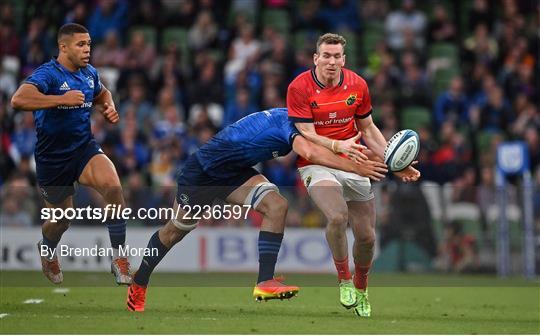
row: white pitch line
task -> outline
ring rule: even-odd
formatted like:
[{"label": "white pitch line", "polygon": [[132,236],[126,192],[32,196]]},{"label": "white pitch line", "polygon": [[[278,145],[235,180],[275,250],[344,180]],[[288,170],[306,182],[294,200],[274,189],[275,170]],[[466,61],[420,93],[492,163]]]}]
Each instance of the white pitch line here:
[{"label": "white pitch line", "polygon": [[68,288],[55,288],[53,291],[53,293],[59,293],[61,294],[70,292],[70,289]]},{"label": "white pitch line", "polygon": [[9,315],[11,314],[5,313],[0,313],[0,319],[1,319],[8,316]]},{"label": "white pitch line", "polygon": [[36,299],[30,298],[32,299],[28,299],[22,303],[26,304],[39,304],[43,302],[45,300],[43,299]]}]

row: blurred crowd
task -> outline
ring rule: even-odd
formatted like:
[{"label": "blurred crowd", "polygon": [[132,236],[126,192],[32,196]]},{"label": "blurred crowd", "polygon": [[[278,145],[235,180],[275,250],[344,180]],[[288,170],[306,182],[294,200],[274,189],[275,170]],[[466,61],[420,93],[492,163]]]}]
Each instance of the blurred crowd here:
[{"label": "blurred crowd", "polygon": [[[87,26],[92,39],[92,64],[99,70],[102,81],[113,93],[121,119],[119,125],[109,125],[98,112],[91,117],[93,134],[116,167],[123,182],[128,203],[143,207],[169,203],[174,191],[176,173],[188,156],[223,127],[253,112],[286,105],[286,88],[294,77],[313,66],[312,57],[318,35],[327,32],[339,33],[346,37],[346,66],[363,76],[368,82],[374,107],[373,117],[387,139],[400,129],[413,128],[420,134],[421,144],[418,167],[426,181],[455,184],[453,201],[480,203],[492,195],[479,192],[482,188],[494,190],[495,148],[503,140],[521,140],[527,143],[531,157],[530,166],[536,185],[540,185],[540,2],[531,0],[414,1],[410,0],[305,0],[301,1],[281,0],[129,0],[23,0],[3,1],[0,7],[0,55],[2,71],[0,77],[0,185],[5,196],[13,188],[35,185],[33,151],[36,141],[32,113],[11,110],[9,101],[20,82],[36,68],[56,54],[56,31],[63,23],[74,22]],[[291,155],[261,165],[261,172],[292,195],[305,193],[295,170],[295,156]],[[19,192],[20,199],[1,203],[3,216],[11,215],[26,225],[32,225],[31,210],[17,211],[28,198]],[[318,214],[295,212],[288,217],[296,226],[321,226],[323,221]],[[160,190],[155,197],[143,197],[145,188]],[[95,196],[88,191],[78,196],[91,203]],[[298,208],[309,207],[300,197]],[[538,190],[535,196],[536,207],[540,208]]]}]

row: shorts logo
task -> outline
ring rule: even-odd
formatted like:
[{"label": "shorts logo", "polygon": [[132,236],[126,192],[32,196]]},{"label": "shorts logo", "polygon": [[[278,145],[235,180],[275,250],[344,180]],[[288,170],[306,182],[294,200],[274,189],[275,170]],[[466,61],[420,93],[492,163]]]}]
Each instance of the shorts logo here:
[{"label": "shorts logo", "polygon": [[346,100],[346,105],[350,106],[354,104],[356,100],[357,96],[356,92],[355,94],[351,94]]},{"label": "shorts logo", "polygon": [[273,158],[277,158],[279,156],[279,152],[277,151],[273,151],[272,154]]},{"label": "shorts logo", "polygon": [[184,204],[188,204],[189,202],[189,197],[185,194],[180,194],[179,198],[182,203]]},{"label": "shorts logo", "polygon": [[312,178],[313,177],[309,176],[306,178],[306,187],[310,187],[309,186],[311,182]]},{"label": "shorts logo", "polygon": [[46,190],[43,188],[41,187],[39,188],[41,193],[44,198],[48,198],[48,194]]}]

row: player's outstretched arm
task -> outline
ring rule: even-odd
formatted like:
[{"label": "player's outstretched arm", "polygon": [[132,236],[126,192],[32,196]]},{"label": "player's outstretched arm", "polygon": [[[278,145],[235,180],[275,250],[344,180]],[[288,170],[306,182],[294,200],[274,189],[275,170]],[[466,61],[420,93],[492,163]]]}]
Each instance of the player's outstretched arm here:
[{"label": "player's outstretched arm", "polygon": [[111,93],[106,87],[102,85],[102,89],[99,94],[99,95],[94,98],[94,104],[99,105],[98,108],[100,108],[101,112],[110,123],[115,123],[119,121],[119,115],[115,107],[114,101]]},{"label": "player's outstretched arm", "polygon": [[12,97],[11,104],[14,109],[30,111],[52,108],[62,105],[69,106],[76,106],[84,104],[84,94],[78,90],[72,90],[68,91],[63,95],[46,95],[42,93],[33,84],[23,83],[17,90]]},{"label": "player's outstretched arm", "polygon": [[384,178],[387,171],[386,165],[384,163],[368,160],[364,160],[361,165],[349,160],[334,154],[327,149],[319,145],[313,143],[301,136],[295,136],[293,144],[293,150],[300,155],[315,164],[321,165],[340,170],[352,172],[365,177],[378,181]]},{"label": "player's outstretched arm", "polygon": [[384,160],[384,153],[387,143],[386,139],[384,137],[381,132],[375,124],[371,116],[361,119],[357,119],[356,121],[358,129],[362,132],[364,141],[368,147],[372,150],[372,152],[380,158]]}]

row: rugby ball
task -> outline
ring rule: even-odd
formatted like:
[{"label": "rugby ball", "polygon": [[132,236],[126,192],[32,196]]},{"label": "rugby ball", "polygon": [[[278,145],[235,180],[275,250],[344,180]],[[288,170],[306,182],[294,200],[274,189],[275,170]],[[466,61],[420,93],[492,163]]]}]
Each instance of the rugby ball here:
[{"label": "rugby ball", "polygon": [[384,154],[384,162],[392,172],[398,172],[403,170],[411,164],[416,158],[419,152],[420,143],[418,135],[414,130],[405,129],[407,130],[402,130],[392,136],[387,145]]}]

